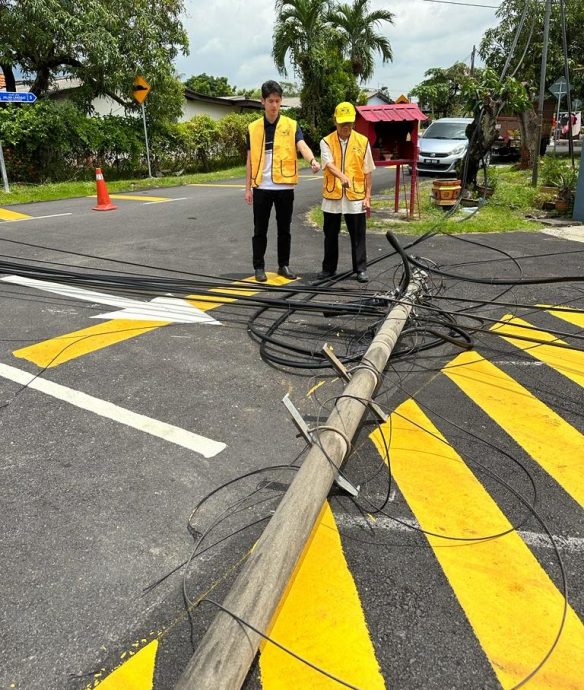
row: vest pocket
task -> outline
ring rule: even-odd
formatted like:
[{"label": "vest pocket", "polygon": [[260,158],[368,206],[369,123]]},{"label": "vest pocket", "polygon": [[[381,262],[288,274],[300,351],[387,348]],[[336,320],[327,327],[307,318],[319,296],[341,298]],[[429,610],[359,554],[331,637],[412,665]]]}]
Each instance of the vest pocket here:
[{"label": "vest pocket", "polygon": [[352,177],[352,189],[354,193],[359,194],[364,194],[365,190],[365,177]]},{"label": "vest pocket", "polygon": [[336,179],[332,174],[328,173],[328,175],[325,171],[325,189],[328,193],[332,193],[335,191],[336,183]]},{"label": "vest pocket", "polygon": [[296,160],[282,160],[280,163],[282,177],[289,177],[287,178],[295,177],[297,173],[297,164]]}]

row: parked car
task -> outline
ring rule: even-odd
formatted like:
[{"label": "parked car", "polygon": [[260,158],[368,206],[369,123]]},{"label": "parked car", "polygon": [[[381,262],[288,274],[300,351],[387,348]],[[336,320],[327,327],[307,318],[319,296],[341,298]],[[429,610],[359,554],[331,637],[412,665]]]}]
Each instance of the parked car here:
[{"label": "parked car", "polygon": [[465,156],[468,145],[468,140],[465,133],[466,127],[472,122],[474,118],[442,118],[435,121],[426,129],[419,142],[420,148],[417,170],[422,173],[453,173],[457,162]]}]

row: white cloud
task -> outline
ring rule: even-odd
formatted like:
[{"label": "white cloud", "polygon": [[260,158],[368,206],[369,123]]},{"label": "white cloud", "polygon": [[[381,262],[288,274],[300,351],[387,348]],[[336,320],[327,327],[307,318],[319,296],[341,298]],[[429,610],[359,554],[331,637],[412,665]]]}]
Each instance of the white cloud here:
[{"label": "white cloud", "polygon": [[[177,70],[186,77],[203,72],[216,76],[227,76],[230,83],[239,87],[256,88],[265,80],[278,77],[271,55],[272,37],[275,13],[273,0],[186,0],[187,14],[184,21],[190,39],[190,55],[177,60]],[[377,9],[388,9],[395,14],[394,24],[383,28],[391,43],[395,61],[384,66],[379,61],[370,86],[387,86],[393,96],[405,93],[422,80],[425,71],[432,67],[446,67],[459,60],[469,62],[473,44],[478,45],[485,30],[497,24],[494,9],[437,4],[416,0],[372,0],[371,7]],[[491,0],[468,0],[480,4],[497,4]]]}]

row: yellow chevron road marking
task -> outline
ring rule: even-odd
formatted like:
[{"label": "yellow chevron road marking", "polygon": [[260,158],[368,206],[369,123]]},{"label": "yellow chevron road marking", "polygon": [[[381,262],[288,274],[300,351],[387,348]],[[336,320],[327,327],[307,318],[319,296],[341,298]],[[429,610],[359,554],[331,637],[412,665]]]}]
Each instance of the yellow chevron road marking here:
[{"label": "yellow chevron road marking", "polygon": [[4,208],[0,208],[0,220],[9,221],[27,219],[32,217],[32,216],[22,213],[14,211]]},{"label": "yellow chevron road marking", "polygon": [[[553,368],[560,373],[584,387],[584,352],[580,350],[573,350],[554,346],[554,343],[562,345],[567,343],[550,333],[533,329],[528,322],[510,315],[506,315],[501,319],[504,323],[493,326],[491,330],[518,348]],[[539,344],[514,338],[513,336],[534,338],[549,344]]]},{"label": "yellow chevron road marking", "polygon": [[[518,534],[512,532],[502,537],[490,540],[462,543],[431,536],[427,538],[503,688],[515,687],[535,669],[552,647],[562,620],[564,598]],[[479,481],[414,401],[410,399],[399,407],[389,421],[370,435],[380,454],[385,459],[385,448],[382,433],[390,446],[392,475],[423,529],[438,534],[470,538],[494,534],[511,529],[511,525]],[[568,606],[566,621],[557,645],[544,665],[525,686],[531,690],[582,690],[582,669],[584,665],[584,627],[572,608]]]},{"label": "yellow chevron road marking", "polygon": [[454,359],[443,369],[443,373],[477,404],[580,504],[584,506],[584,436],[512,378],[475,352],[465,352]]},{"label": "yellow chevron road marking", "polygon": [[108,321],[83,329],[22,348],[13,352],[15,357],[24,359],[44,368],[51,368],[98,350],[151,331],[167,324],[169,322],[153,321],[121,320]]},{"label": "yellow chevron road marking", "polygon": [[[555,309],[550,305],[536,305],[539,307],[549,307],[547,310],[548,312],[557,318],[562,319],[579,327],[584,328],[584,311],[579,310],[575,310],[567,312]],[[572,309],[569,307],[563,307],[565,308]]]},{"label": "yellow chevron road marking", "polygon": [[237,282],[237,287],[211,288],[209,291],[223,296],[217,298],[207,295],[188,295],[188,301],[195,307],[203,311],[208,311],[216,308],[222,305],[235,302],[238,296],[252,296],[258,292],[254,285],[260,285],[283,286],[293,281],[277,274],[272,272],[266,272],[267,282],[261,283],[257,283],[254,278],[246,278],[244,282],[249,282],[252,289],[241,287],[241,281]]},{"label": "yellow chevron road marking", "polygon": [[[93,352],[152,331],[161,327],[167,326],[170,322],[164,321],[114,319],[22,348],[13,352],[14,356],[32,362],[40,367],[51,368]],[[252,295],[258,291],[254,287],[255,279],[248,277],[252,290],[246,290],[238,280],[237,287],[214,288],[211,291],[223,296],[217,298],[200,295],[192,295],[191,303],[202,311],[208,311],[237,300],[237,296]],[[268,273],[268,282],[262,284],[281,286],[292,281],[274,273]]]},{"label": "yellow chevron road marking", "polygon": [[100,690],[152,690],[154,681],[154,674],[156,657],[158,646],[158,640],[156,638],[122,664],[102,681],[90,686]]},{"label": "yellow chevron road marking", "polygon": [[[329,503],[325,505],[269,631],[270,637],[309,661],[344,681],[368,690],[385,690],[385,686],[368,632],[356,587],[344,557],[340,538]],[[262,644],[260,660],[261,679],[263,690],[338,690],[339,684],[314,670],[268,642]]]}]

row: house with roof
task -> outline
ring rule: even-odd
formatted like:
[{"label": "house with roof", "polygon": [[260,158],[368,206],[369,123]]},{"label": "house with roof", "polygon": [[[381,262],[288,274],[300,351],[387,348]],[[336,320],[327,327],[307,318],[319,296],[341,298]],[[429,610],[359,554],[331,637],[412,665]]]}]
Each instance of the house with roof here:
[{"label": "house with roof", "polygon": [[[182,111],[179,122],[187,121],[198,115],[206,114],[213,119],[218,120],[232,113],[243,113],[261,111],[263,107],[260,100],[237,96],[214,97],[201,94],[185,87]],[[69,98],[81,85],[81,81],[75,78],[66,77],[57,79],[48,95],[52,99],[57,101]],[[125,115],[125,107],[109,96],[98,96],[92,100],[93,112],[99,115]],[[25,92],[29,90],[29,84],[19,80],[17,84],[17,91]],[[5,90],[6,86],[4,76],[0,70],[0,90]]]}]

